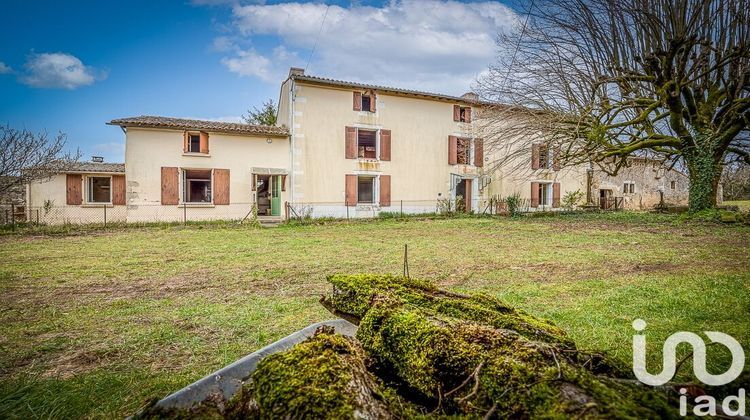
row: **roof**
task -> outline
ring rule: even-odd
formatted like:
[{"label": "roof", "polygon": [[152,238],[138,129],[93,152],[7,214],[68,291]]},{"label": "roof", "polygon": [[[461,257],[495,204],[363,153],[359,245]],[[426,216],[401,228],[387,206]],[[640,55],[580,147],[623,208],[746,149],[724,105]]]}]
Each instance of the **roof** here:
[{"label": "roof", "polygon": [[284,127],[259,125],[213,121],[187,119],[156,116],[139,116],[111,120],[107,125],[117,125],[123,127],[135,127],[158,128],[181,130],[202,130],[212,132],[235,134],[244,134],[274,136],[289,136],[288,128]]},{"label": "roof", "polygon": [[345,81],[316,76],[292,73],[289,77],[293,80],[323,85],[349,88],[364,89],[372,89],[378,91],[401,95],[413,96],[462,103],[482,105],[497,105],[494,103],[480,100],[469,97],[460,97],[443,94],[435,93],[399,88],[377,85],[355,82]]},{"label": "roof", "polygon": [[125,163],[107,163],[85,162],[73,162],[61,172],[87,172],[110,173],[125,173]]}]

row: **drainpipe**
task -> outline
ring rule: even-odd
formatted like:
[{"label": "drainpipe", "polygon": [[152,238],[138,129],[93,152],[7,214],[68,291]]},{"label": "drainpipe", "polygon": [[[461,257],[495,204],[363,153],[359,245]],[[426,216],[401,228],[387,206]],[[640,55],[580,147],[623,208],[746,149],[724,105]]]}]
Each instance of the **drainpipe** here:
[{"label": "drainpipe", "polygon": [[290,143],[291,168],[290,169],[290,185],[291,203],[296,204],[295,187],[296,178],[295,169],[295,130],[294,126],[295,108],[295,83],[294,78],[289,78],[290,86],[288,102],[290,109],[289,115]]}]

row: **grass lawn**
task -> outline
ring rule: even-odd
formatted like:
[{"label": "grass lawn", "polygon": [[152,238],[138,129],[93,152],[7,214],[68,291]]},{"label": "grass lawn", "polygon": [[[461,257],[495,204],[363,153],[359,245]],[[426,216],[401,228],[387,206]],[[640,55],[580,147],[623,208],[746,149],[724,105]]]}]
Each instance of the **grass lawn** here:
[{"label": "grass lawn", "polygon": [[750,211],[750,200],[740,200],[736,201],[725,201],[721,204],[731,206],[735,206],[739,207],[740,211],[746,212]]},{"label": "grass lawn", "polygon": [[[409,243],[411,276],[434,280],[441,287],[463,292],[482,292],[499,298],[539,316],[550,318],[569,332],[582,348],[604,350],[630,366],[632,322],[637,317],[648,321],[649,362],[652,373],[660,366],[662,340],[673,332],[715,330],[733,335],[750,353],[750,230],[747,226],[679,223],[674,215],[621,214],[512,219],[397,220],[259,229],[231,226],[133,228],[55,236],[0,236],[0,417],[121,417],[132,413],[150,399],[163,396],[295,330],[331,317],[316,301],[328,289],[325,276],[332,273],[381,272],[398,274],[402,267],[403,244]],[[709,371],[723,370],[730,356],[714,345],[709,350]],[[691,370],[686,362],[682,379],[689,379]]]}]

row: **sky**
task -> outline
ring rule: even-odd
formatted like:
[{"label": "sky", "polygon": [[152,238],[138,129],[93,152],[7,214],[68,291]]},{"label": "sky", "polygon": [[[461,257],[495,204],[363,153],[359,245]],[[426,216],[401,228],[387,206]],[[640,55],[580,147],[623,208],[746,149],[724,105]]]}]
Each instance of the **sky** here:
[{"label": "sky", "polygon": [[119,127],[104,124],[112,119],[140,115],[154,115],[239,122],[242,113],[270,98],[277,100],[279,89],[291,66],[306,68],[306,74],[455,95],[464,94],[495,59],[497,34],[518,24],[523,6],[489,1],[471,2],[422,0],[297,2],[245,2],[236,0],[62,1],[2,0],[3,24],[0,28],[0,124],[36,132],[65,133],[69,148],[80,150],[84,159],[97,154],[109,162],[124,162],[124,135]]}]

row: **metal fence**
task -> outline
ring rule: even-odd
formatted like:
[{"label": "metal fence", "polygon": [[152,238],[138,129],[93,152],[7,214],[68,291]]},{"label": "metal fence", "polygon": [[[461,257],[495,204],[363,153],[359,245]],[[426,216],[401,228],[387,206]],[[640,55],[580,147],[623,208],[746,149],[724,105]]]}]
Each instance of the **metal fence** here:
[{"label": "metal fence", "polygon": [[[271,203],[242,202],[225,205],[214,205],[210,203],[191,203],[176,205],[162,205],[158,203],[133,203],[126,205],[96,204],[70,205],[52,205],[29,207],[21,205],[0,205],[0,224],[6,225],[27,224],[48,225],[71,224],[94,224],[107,225],[121,223],[183,223],[213,221],[232,221],[300,219],[322,218],[347,219],[382,217],[399,217],[411,215],[448,215],[466,213],[489,215],[502,215],[564,210],[557,202],[537,205],[530,200],[517,197],[512,204],[506,199],[501,197],[474,199],[469,204],[460,197],[447,199],[417,200],[396,199],[385,205],[374,203],[337,201],[325,202],[299,202],[293,203],[276,201]],[[585,208],[604,210],[622,210],[622,197],[613,197],[605,201],[596,201]]]}]

